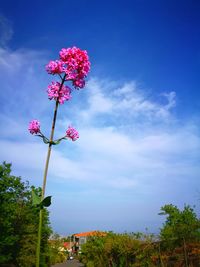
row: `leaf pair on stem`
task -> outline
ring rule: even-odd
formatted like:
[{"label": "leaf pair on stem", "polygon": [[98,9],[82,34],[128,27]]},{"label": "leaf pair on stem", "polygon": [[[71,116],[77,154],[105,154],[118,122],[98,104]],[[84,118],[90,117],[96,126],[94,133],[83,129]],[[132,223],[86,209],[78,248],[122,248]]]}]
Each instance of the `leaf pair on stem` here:
[{"label": "leaf pair on stem", "polygon": [[51,204],[51,197],[53,196],[49,196],[45,197],[42,201],[41,199],[41,196],[38,196],[38,195],[34,189],[32,189],[32,205],[40,208],[41,211],[44,207],[49,207]]}]

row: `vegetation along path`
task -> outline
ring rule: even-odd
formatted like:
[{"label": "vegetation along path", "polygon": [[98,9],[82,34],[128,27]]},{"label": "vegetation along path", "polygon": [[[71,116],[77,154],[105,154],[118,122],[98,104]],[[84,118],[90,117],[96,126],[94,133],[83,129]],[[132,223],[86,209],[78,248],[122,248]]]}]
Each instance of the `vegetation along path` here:
[{"label": "vegetation along path", "polygon": [[84,265],[79,262],[80,261],[73,259],[75,260],[69,260],[64,263],[60,263],[53,266],[51,267],[83,267]]}]

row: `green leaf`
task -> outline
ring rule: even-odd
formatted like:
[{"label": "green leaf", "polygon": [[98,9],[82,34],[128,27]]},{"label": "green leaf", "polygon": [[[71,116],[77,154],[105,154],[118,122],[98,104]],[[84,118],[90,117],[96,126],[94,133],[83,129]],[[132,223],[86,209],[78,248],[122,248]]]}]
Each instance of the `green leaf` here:
[{"label": "green leaf", "polygon": [[61,140],[55,140],[57,141],[52,141],[51,144],[54,145],[58,145],[59,144]]},{"label": "green leaf", "polygon": [[44,135],[42,138],[43,138],[43,142],[46,144],[50,143],[49,142],[48,137],[47,139]]},{"label": "green leaf", "polygon": [[32,204],[35,206],[39,205],[41,201],[41,198],[37,195],[35,190],[33,188],[32,191]]},{"label": "green leaf", "polygon": [[48,196],[46,197],[42,200],[40,204],[41,208],[45,207],[49,207],[51,204],[51,197],[53,196]]}]

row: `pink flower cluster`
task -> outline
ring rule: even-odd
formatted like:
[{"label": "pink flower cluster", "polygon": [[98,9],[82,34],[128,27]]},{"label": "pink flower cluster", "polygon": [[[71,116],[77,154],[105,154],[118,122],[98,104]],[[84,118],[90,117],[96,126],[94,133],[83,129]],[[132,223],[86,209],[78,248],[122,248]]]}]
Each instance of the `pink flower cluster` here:
[{"label": "pink flower cluster", "polygon": [[68,86],[62,85],[62,87],[61,89],[61,84],[58,82],[52,82],[48,87],[47,91],[49,99],[52,100],[52,99],[57,100],[58,98],[59,103],[62,104],[66,101],[68,101],[71,97],[71,90]]},{"label": "pink flower cluster", "polygon": [[85,84],[84,79],[87,75],[90,69],[90,65],[89,58],[87,54],[87,51],[83,51],[78,48],[74,47],[70,48],[65,48],[61,49],[60,53],[60,59],[64,62],[66,63],[66,67],[65,72],[67,75],[67,79],[71,79],[71,77],[73,81],[73,85],[78,88],[83,88]]},{"label": "pink flower cluster", "polygon": [[78,89],[79,88],[83,88],[85,85],[85,80],[84,80],[88,73],[90,69],[90,63],[89,58],[87,54],[87,51],[83,50],[80,49],[76,47],[71,47],[73,48],[64,48],[59,52],[60,58],[60,60],[52,61],[51,61],[47,64],[46,69],[49,74],[60,74],[65,73],[66,75],[66,81],[72,81],[74,87]]},{"label": "pink flower cluster", "polygon": [[70,140],[75,141],[79,138],[79,134],[77,130],[71,126],[69,126],[66,132],[66,137],[72,139]]},{"label": "pink flower cluster", "polygon": [[32,120],[29,124],[28,130],[29,130],[31,134],[35,134],[40,133],[40,122],[37,120]]}]

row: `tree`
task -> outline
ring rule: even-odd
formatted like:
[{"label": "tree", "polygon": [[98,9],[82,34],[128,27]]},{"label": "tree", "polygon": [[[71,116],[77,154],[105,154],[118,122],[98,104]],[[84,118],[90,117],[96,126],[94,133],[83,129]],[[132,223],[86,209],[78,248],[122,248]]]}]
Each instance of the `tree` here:
[{"label": "tree", "polygon": [[169,242],[173,245],[178,245],[182,243],[183,239],[188,242],[200,239],[200,221],[197,217],[196,213],[195,213],[193,207],[192,209],[189,205],[185,205],[183,211],[179,210],[176,206],[175,206],[171,204],[161,207],[161,211],[160,215],[166,215],[167,217],[162,229],[161,228],[160,235],[161,239]]},{"label": "tree", "polygon": [[[20,177],[18,177],[11,175],[11,164],[3,163],[0,167],[0,233],[1,231],[0,240],[0,264],[6,264],[11,263],[16,266],[25,267],[30,266],[30,267],[35,265],[35,260],[38,223],[38,215],[39,211],[38,208],[33,206],[31,193],[33,188],[38,194],[42,191],[40,190],[29,186],[28,182],[22,182]],[[41,266],[47,266],[45,262],[48,251],[48,239],[51,232],[51,229],[49,225],[49,215],[46,209],[44,215],[42,243],[42,249]]]}]

